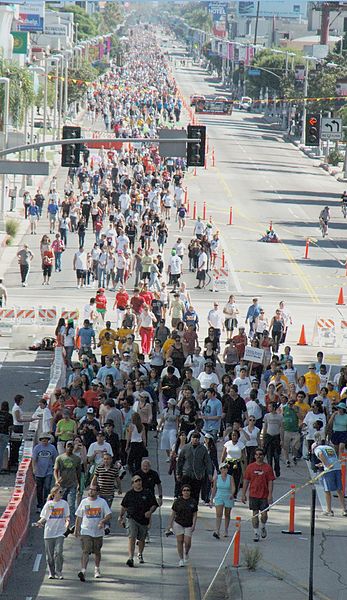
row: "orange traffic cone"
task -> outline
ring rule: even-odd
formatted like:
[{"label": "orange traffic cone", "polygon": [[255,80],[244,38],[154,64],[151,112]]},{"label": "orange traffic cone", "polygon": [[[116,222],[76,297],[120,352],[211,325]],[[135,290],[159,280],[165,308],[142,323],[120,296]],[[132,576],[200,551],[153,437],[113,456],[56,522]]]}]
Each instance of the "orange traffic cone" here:
[{"label": "orange traffic cone", "polygon": [[305,346],[308,345],[306,340],[305,329],[304,325],[302,325],[300,336],[297,345],[301,346]]},{"label": "orange traffic cone", "polygon": [[343,287],[341,287],[339,293],[337,301],[337,305],[345,305],[344,298]]}]

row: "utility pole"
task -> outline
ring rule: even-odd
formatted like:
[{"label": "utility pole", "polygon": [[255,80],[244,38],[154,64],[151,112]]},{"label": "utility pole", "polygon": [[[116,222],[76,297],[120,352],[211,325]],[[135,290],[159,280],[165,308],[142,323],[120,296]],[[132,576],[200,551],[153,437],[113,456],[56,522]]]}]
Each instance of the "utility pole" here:
[{"label": "utility pole", "polygon": [[308,75],[309,63],[309,59],[310,58],[306,57],[305,71],[304,86],[304,95],[303,108],[302,125],[302,129],[301,142],[304,146],[306,142],[305,130],[306,116],[307,111],[306,108],[306,100],[308,93]]},{"label": "utility pole", "polygon": [[[8,144],[9,115],[10,78],[5,77],[0,77],[0,84],[4,84],[4,94],[3,117],[4,148],[6,149]],[[2,176],[2,185],[0,203],[0,231],[5,231],[5,206],[6,184],[6,176],[4,173]]]},{"label": "utility pole", "polygon": [[260,0],[258,0],[257,3],[257,7],[256,18],[254,36],[254,44],[255,46],[257,42],[258,26],[259,19],[260,5]]}]

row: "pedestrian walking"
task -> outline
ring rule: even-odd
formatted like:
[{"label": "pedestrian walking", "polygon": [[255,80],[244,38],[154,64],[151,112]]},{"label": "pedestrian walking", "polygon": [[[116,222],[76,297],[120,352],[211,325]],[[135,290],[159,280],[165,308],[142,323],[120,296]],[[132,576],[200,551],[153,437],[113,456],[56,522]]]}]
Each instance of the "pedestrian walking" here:
[{"label": "pedestrian walking", "polygon": [[27,286],[27,281],[30,269],[30,265],[34,257],[34,255],[29,248],[27,244],[24,244],[22,249],[17,252],[18,264],[19,264],[21,279],[22,286],[25,287]]},{"label": "pedestrian walking", "polygon": [[242,502],[246,504],[247,494],[249,492],[249,508],[253,511],[252,523],[254,530],[253,542],[259,542],[259,516],[261,524],[261,537],[266,539],[267,535],[266,523],[268,519],[268,510],[273,500],[273,483],[275,476],[271,466],[264,462],[264,453],[262,449],[258,448],[255,453],[255,461],[247,466],[244,476],[242,495]]},{"label": "pedestrian walking", "polygon": [[219,474],[216,472],[214,476],[211,495],[210,504],[211,508],[215,504],[216,518],[216,528],[212,536],[220,540],[220,530],[224,511],[224,518],[225,522],[224,529],[224,537],[228,537],[229,533],[230,516],[234,503],[235,486],[233,478],[228,474],[228,464],[224,463],[219,466]]},{"label": "pedestrian walking", "polygon": [[105,524],[110,521],[112,514],[106,500],[99,496],[100,489],[97,484],[91,484],[88,491],[88,497],[82,500],[76,511],[76,516],[75,537],[80,537],[82,550],[81,563],[81,568],[77,575],[82,583],[86,581],[86,572],[90,554],[94,554],[95,563],[94,576],[96,579],[101,577],[100,569],[101,557],[101,550],[103,543]]},{"label": "pedestrian walking", "polygon": [[64,532],[69,528],[69,507],[67,502],[62,499],[63,490],[60,485],[55,485],[49,493],[47,501],[41,511],[39,520],[34,525],[38,527],[44,527],[44,540],[47,564],[49,573],[48,579],[63,579],[63,556]]},{"label": "pedestrian walking", "polygon": [[132,489],[126,493],[121,503],[121,509],[118,521],[121,527],[127,527],[128,537],[128,559],[126,562],[127,566],[134,567],[134,555],[136,542],[138,542],[138,559],[140,564],[144,564],[143,552],[150,522],[152,514],[157,510],[158,504],[153,494],[149,489],[145,490],[143,486],[142,478],[138,475],[132,476]]},{"label": "pedestrian walking", "polygon": [[177,550],[179,558],[179,567],[184,567],[189,561],[189,553],[191,548],[192,538],[196,526],[198,507],[198,503],[196,499],[192,497],[192,490],[191,486],[183,483],[180,497],[174,500],[171,510],[172,510],[168,524],[167,533],[169,536],[172,529],[176,536]]}]

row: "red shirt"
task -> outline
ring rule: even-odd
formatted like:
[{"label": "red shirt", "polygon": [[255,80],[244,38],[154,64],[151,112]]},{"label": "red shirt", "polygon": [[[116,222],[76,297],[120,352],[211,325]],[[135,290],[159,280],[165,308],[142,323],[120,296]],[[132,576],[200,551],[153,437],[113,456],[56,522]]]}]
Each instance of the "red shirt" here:
[{"label": "red shirt", "polygon": [[144,303],[145,303],[144,298],[140,296],[139,297],[133,296],[130,301],[131,306],[136,314],[140,314],[142,312]]},{"label": "red shirt", "polygon": [[98,413],[100,405],[100,401],[98,396],[98,392],[94,392],[93,389],[88,389],[90,390],[85,391],[83,395],[83,397],[85,400],[88,407],[92,407],[97,411],[97,415]]},{"label": "red shirt", "polygon": [[247,344],[247,336],[244,334],[238,334],[232,338],[235,343],[239,358],[241,358],[244,356],[245,348]]},{"label": "red shirt", "polygon": [[148,290],[149,291],[144,291],[140,292],[140,297],[142,297],[147,305],[151,307],[151,303],[154,297],[153,293]]},{"label": "red shirt", "polygon": [[247,466],[245,473],[244,478],[245,479],[250,482],[249,487],[249,496],[253,498],[263,499],[267,499],[269,495],[269,487],[268,485],[269,481],[275,480],[275,476],[272,467],[266,463],[259,465],[255,462],[254,462]]},{"label": "red shirt", "polygon": [[106,310],[107,306],[107,300],[105,295],[101,294],[96,294],[96,307],[97,309]]},{"label": "red shirt", "polygon": [[127,292],[118,292],[116,295],[116,299],[117,307],[122,309],[125,308],[128,303],[129,297],[129,296]]}]

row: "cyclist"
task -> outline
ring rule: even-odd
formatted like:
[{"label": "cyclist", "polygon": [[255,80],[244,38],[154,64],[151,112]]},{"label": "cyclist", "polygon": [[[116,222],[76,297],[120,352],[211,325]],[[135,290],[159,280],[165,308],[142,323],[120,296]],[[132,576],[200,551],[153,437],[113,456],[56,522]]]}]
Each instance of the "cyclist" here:
[{"label": "cyclist", "polygon": [[326,206],[321,212],[319,216],[319,221],[322,232],[324,238],[328,231],[328,223],[330,219],[330,210],[328,206]]}]

